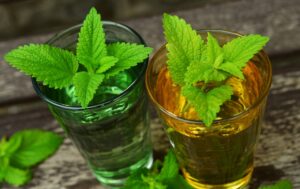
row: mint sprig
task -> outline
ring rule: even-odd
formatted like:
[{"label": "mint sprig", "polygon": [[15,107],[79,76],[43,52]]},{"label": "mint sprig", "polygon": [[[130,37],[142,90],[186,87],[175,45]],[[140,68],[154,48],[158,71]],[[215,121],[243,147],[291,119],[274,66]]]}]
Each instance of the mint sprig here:
[{"label": "mint sprig", "polygon": [[54,153],[58,149],[61,144],[63,140],[60,136],[52,132],[35,129],[30,130],[25,130],[17,132],[13,135],[12,135],[8,141],[4,136],[1,140],[0,145],[0,182],[6,182],[12,185],[19,186],[27,183],[31,178],[32,174],[30,168],[35,165],[43,161]]},{"label": "mint sprig", "polygon": [[171,150],[169,150],[168,154],[165,156],[163,164],[159,161],[156,161],[153,166],[151,170],[145,169],[147,168],[141,169],[133,173],[127,180],[124,187],[121,188],[124,189],[192,189],[192,188],[184,179],[179,173],[179,166],[176,159],[174,152]]},{"label": "mint sprig", "polygon": [[226,43],[222,48],[214,36],[208,32],[206,45],[204,41],[191,26],[182,19],[176,16],[164,14],[163,23],[164,32],[167,43],[166,47],[168,51],[167,56],[168,58],[167,65],[174,83],[181,86],[181,93],[194,108],[198,114],[199,119],[201,119],[208,128],[217,117],[222,105],[227,101],[231,99],[231,95],[233,95],[233,90],[230,86],[226,85],[226,80],[230,77],[236,77],[244,80],[243,69],[251,58],[262,49],[270,38],[258,35],[240,36]]},{"label": "mint sprig", "polygon": [[[86,17],[80,30],[76,51],[76,55],[69,51],[48,45],[38,44],[25,45],[11,51],[4,56],[4,58],[9,64],[46,85],[52,88],[59,89],[73,85],[75,88],[75,94],[79,103],[80,103],[83,108],[86,108],[92,100],[98,88],[104,80],[136,65],[143,62],[149,55],[153,49],[140,45],[120,42],[107,45],[100,14],[98,14],[95,8],[92,8]],[[86,70],[78,70],[79,64],[83,65]]]}]

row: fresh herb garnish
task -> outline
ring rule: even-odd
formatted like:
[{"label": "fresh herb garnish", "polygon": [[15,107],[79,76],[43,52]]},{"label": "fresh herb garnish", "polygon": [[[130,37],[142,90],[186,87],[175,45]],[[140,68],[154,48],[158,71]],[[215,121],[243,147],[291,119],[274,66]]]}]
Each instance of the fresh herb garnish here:
[{"label": "fresh herb garnish", "polygon": [[182,95],[186,97],[188,101],[195,109],[199,117],[208,128],[216,118],[221,106],[227,101],[230,100],[233,93],[233,89],[225,83],[226,79],[233,77],[244,79],[243,71],[242,70],[253,56],[262,49],[270,38],[258,35],[240,36],[227,43],[222,48],[215,37],[209,33],[208,34],[206,43],[196,31],[182,19],[176,16],[164,14],[163,21],[164,34],[167,41],[166,47],[168,51],[167,57],[168,57],[167,65],[174,83],[180,85]]},{"label": "fresh herb garnish", "polygon": [[163,164],[159,161],[156,161],[153,166],[151,170],[146,169],[146,168],[138,170],[138,171],[133,173],[127,180],[124,187],[121,189],[192,189],[192,188],[184,179],[179,173],[179,166],[176,159],[175,155],[173,151],[169,150],[168,154],[165,156]]},{"label": "fresh herb garnish", "polygon": [[31,129],[17,132],[11,136],[8,141],[5,137],[2,137],[0,144],[0,182],[6,182],[12,185],[19,186],[25,184],[31,180],[31,172],[30,168],[35,165],[43,161],[54,153],[58,149],[61,144],[63,140],[63,138],[52,132],[35,129]]},{"label": "fresh herb garnish", "polygon": [[263,185],[258,188],[260,189],[292,189],[292,183],[288,180],[282,180],[280,181],[279,181],[272,185]]},{"label": "fresh herb garnish", "polygon": [[[76,55],[73,52],[48,45],[42,44],[31,44],[20,47],[6,54],[4,58],[9,64],[25,73],[26,74],[36,78],[36,80],[42,82],[43,84],[56,89],[67,87],[74,85],[75,89],[75,94],[82,107],[86,108],[93,98],[99,86],[104,80],[140,63],[150,55],[152,49],[142,45],[119,42],[110,44],[106,44],[101,18],[94,7],[92,8],[83,23],[83,25],[80,30],[78,42],[77,44]],[[78,70],[79,64],[82,64],[86,70]]]}]

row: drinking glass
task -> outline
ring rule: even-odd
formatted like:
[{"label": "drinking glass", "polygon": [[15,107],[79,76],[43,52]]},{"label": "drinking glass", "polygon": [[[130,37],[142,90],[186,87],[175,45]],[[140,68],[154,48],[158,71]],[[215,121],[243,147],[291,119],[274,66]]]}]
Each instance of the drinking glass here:
[{"label": "drinking glass", "polygon": [[[197,119],[197,114],[192,107],[187,107],[185,97],[180,94],[180,86],[174,84],[167,68],[167,52],[165,44],[155,54],[148,66],[146,73],[146,86],[148,94],[155,107],[168,135],[170,142],[178,160],[185,178],[193,187],[201,189],[218,188],[236,189],[245,187],[249,183],[253,169],[253,163],[255,150],[261,127],[267,97],[270,88],[272,75],[270,62],[265,52],[261,51],[254,56],[243,70],[245,80],[241,80],[233,77],[227,80],[226,84],[230,85],[234,90],[234,94],[231,100],[227,102],[222,106],[217,118],[210,127],[206,127],[203,122]],[[219,30],[202,30],[198,32],[205,40],[208,32],[217,38],[221,45],[241,35],[240,34]]]},{"label": "drinking glass", "polygon": [[[144,85],[144,77],[148,59],[134,67],[104,81],[98,89],[93,100],[87,108],[83,109],[75,98],[73,86],[59,90],[53,89],[43,85],[33,80],[33,85],[36,92],[43,100],[47,102],[49,109],[67,135],[71,139],[87,162],[96,178],[105,185],[116,187],[122,186],[126,178],[132,172],[143,167],[151,167],[153,159],[150,138],[148,107]],[[132,29],[126,26],[117,23],[104,21],[103,25],[106,36],[106,43],[119,42],[123,42],[136,43],[145,45],[144,40]],[[70,50],[75,51],[81,25],[77,25],[58,34],[48,41],[48,44]]]}]

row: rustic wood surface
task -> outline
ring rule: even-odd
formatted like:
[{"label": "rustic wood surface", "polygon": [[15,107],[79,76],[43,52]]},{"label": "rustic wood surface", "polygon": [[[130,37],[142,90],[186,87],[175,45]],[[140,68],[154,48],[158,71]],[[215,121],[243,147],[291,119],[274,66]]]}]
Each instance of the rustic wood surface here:
[{"label": "rustic wood surface", "polygon": [[[231,1],[219,4],[209,4],[203,7],[187,11],[183,11],[174,13],[187,19],[196,28],[219,28],[248,33],[259,33],[271,36],[271,41],[266,50],[270,55],[273,66],[273,82],[266,112],[266,117],[259,143],[255,160],[256,166],[252,182],[251,188],[255,188],[262,183],[267,183],[286,178],[292,180],[295,189],[300,188],[300,63],[300,0],[283,1],[279,0],[267,0],[263,1],[257,0],[243,0],[241,1]],[[32,42],[45,42],[52,34],[35,36],[0,42],[0,136],[9,135],[18,130],[26,128],[41,128],[55,131],[63,135],[63,133],[49,112],[46,105],[33,92],[29,78],[11,68],[3,62],[2,56],[10,49],[22,44]],[[65,139],[64,143],[56,154],[34,169],[33,180],[27,185],[20,188],[27,189],[103,189],[91,174],[82,158],[69,139]],[[136,29],[152,47],[156,49],[163,43],[163,39],[160,16],[133,20],[124,23]],[[155,157],[161,157],[169,145],[158,119],[154,115],[151,123],[152,135]],[[15,188],[4,184],[4,189],[13,189]]]}]

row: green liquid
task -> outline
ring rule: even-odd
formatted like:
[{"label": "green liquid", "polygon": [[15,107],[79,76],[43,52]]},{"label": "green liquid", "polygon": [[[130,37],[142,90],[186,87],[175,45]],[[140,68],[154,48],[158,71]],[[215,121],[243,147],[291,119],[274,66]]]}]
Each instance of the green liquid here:
[{"label": "green liquid", "polygon": [[[94,105],[109,101],[111,102],[104,107],[99,108],[74,111],[64,111],[50,106],[51,111],[87,161],[97,179],[106,185],[115,186],[121,186],[124,180],[133,171],[142,167],[149,167],[152,163],[152,152],[150,143],[149,118],[147,111],[147,103],[144,88],[144,81],[140,79],[133,89],[117,98],[119,99],[114,98],[124,92],[132,83],[136,74],[132,71],[123,72],[114,77],[109,78],[103,82],[97,91],[93,100],[89,105]],[[71,106],[80,106],[74,94],[74,86],[66,89],[57,91],[51,93],[53,98],[63,104],[67,104]]]}]

